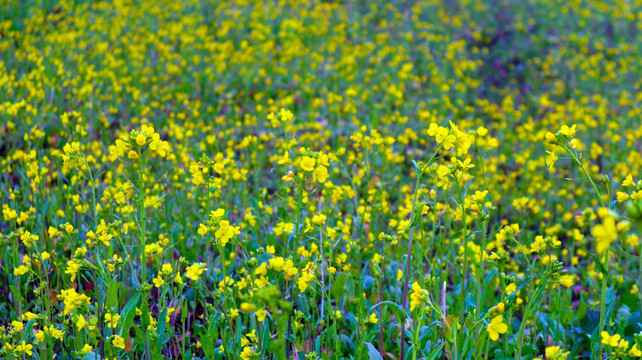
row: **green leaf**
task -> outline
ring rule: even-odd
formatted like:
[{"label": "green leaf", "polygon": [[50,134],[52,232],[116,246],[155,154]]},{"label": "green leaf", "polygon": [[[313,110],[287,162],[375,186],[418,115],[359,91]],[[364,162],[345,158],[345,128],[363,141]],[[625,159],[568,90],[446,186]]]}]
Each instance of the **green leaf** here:
[{"label": "green leaf", "polygon": [[421,204],[417,204],[417,207],[413,216],[410,226],[410,228],[415,227],[420,221],[422,214],[424,206],[424,205],[422,202]]},{"label": "green leaf", "polygon": [[98,359],[102,360],[102,357],[98,354],[93,351],[91,351],[85,355],[83,359],[84,360],[94,360]]},{"label": "green leaf", "polygon": [[593,259],[596,264],[596,266],[598,269],[604,276],[608,277],[608,272],[605,267],[602,263],[597,257],[597,256],[590,252],[587,253],[593,258]]},{"label": "green leaf", "polygon": [[118,306],[118,291],[121,284],[117,281],[113,280],[108,290],[105,298],[103,303],[104,303],[106,309],[109,309],[114,308]]},{"label": "green leaf", "polygon": [[15,300],[22,302],[24,302],[20,293],[19,289],[14,285],[10,285],[9,287],[11,291],[11,293]]},{"label": "green leaf", "polygon": [[197,325],[196,332],[202,345],[203,352],[208,359],[215,359],[215,349],[216,347],[213,341],[206,331],[201,325]]},{"label": "green leaf", "polygon": [[433,349],[430,353],[426,359],[431,360],[437,359],[439,354],[440,354],[441,349],[446,345],[445,341],[443,341]]},{"label": "green leaf", "polygon": [[121,312],[123,320],[123,326],[121,327],[120,336],[124,338],[129,337],[129,331],[132,325],[135,314],[136,307],[140,299],[140,294],[136,294],[135,296],[130,299]]},{"label": "green leaf", "polygon": [[411,160],[416,172],[416,174],[419,174],[420,172],[420,168],[418,164],[417,164],[415,160]]},{"label": "green leaf", "polygon": [[348,279],[348,275],[345,273],[341,273],[336,279],[332,287],[332,293],[334,298],[338,303],[342,299],[344,294],[345,294],[346,283]]},{"label": "green leaf", "polygon": [[379,352],[371,343],[367,342],[365,343],[368,349],[368,354],[369,360],[383,360]]},{"label": "green leaf", "polygon": [[33,319],[31,320],[30,320],[26,323],[25,328],[23,332],[23,334],[31,334],[32,330],[33,327],[37,320]]},{"label": "green leaf", "polygon": [[405,319],[408,318],[408,315],[404,309],[398,304],[389,300],[385,300],[372,306],[370,309],[371,312],[377,307],[381,304],[384,305],[388,305],[392,306],[392,310],[400,325],[405,323]]},{"label": "green leaf", "polygon": [[157,343],[157,350],[159,354],[160,352],[161,354],[164,337],[166,325],[166,321],[167,309],[164,309],[161,313],[159,317],[157,329],[158,336]]}]

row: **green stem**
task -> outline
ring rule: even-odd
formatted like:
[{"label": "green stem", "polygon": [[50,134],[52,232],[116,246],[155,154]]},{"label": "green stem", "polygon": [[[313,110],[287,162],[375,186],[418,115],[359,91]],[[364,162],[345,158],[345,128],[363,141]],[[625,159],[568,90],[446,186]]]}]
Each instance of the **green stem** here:
[{"label": "green stem", "polygon": [[[482,289],[484,268],[483,263],[483,256],[486,246],[486,231],[487,225],[485,219],[482,223],[482,243],[481,250],[479,256],[477,287],[477,310],[476,316],[480,316],[481,312],[483,293]],[[481,329],[482,328],[478,328],[476,334],[476,339],[475,344],[479,339]]]},{"label": "green stem", "polygon": [[92,198],[92,214],[93,226],[97,226],[97,215],[96,202],[95,183],[92,171],[84,156],[82,154],[81,158],[87,170],[89,177],[90,186]]},{"label": "green stem", "polygon": [[139,159],[138,169],[139,185],[139,222],[141,248],[142,274],[142,284],[146,284],[146,262],[145,249],[146,245],[145,224],[145,190],[143,173],[143,169],[144,163],[141,155]]},{"label": "green stem", "polygon": [[293,252],[296,245],[296,241],[298,240],[299,234],[299,230],[301,219],[303,195],[305,190],[305,178],[302,178],[300,183],[298,184],[299,186],[299,195],[297,201],[296,222],[296,226],[294,230],[295,233],[293,245]]},{"label": "green stem", "polygon": [[[640,307],[640,314],[642,314],[642,244],[641,244],[638,256],[639,264],[638,284],[639,288],[638,288]],[[642,226],[638,226],[638,233],[642,233]]]},{"label": "green stem", "polygon": [[[417,177],[413,197],[410,216],[411,216],[411,225],[409,231],[409,236],[406,257],[406,265],[403,274],[404,281],[403,289],[402,306],[404,310],[407,308],[407,297],[409,276],[412,254],[411,255],[412,249],[413,229],[412,222],[414,219],[417,199],[419,190],[420,182],[426,170],[443,146],[439,145],[428,161],[421,170],[418,170],[416,175]],[[400,359],[404,359],[405,343],[405,332],[402,325],[401,336],[401,340]]]},{"label": "green stem", "polygon": [[[145,251],[146,247],[145,220],[145,187],[143,170],[144,164],[143,154],[141,152],[139,159],[138,166],[139,188],[139,223],[141,248],[142,276],[141,288],[146,285],[146,255]],[[149,343],[147,329],[143,329],[145,352],[145,358],[149,359],[150,354],[149,349]],[[143,306],[147,307],[148,299],[145,295],[143,302]],[[142,321],[146,324],[147,319]]]},{"label": "green stem", "polygon": [[467,242],[467,228],[466,219],[465,202],[465,198],[463,192],[463,188],[458,183],[459,192],[460,198],[460,202],[462,209],[463,236],[464,255],[463,263],[462,278],[460,292],[460,313],[461,321],[463,322],[465,314],[465,283],[467,275],[468,269]]},{"label": "green stem", "polygon": [[[581,161],[568,146],[564,145],[564,149],[570,154],[574,161],[578,164],[593,188],[602,208],[606,208],[604,201],[598,188]],[[606,291],[606,276],[603,275],[600,288],[600,316],[598,336],[604,329],[605,313]],[[594,358],[601,357],[603,348],[603,345],[598,337],[598,351]],[[604,257],[606,270],[608,271],[608,266],[609,250],[607,249]]]},{"label": "green stem", "polygon": [[[605,274],[602,274],[601,286],[600,293],[600,314],[599,329],[598,336],[601,334],[604,329],[605,318],[606,296],[606,289],[607,283],[606,285],[607,278]],[[608,262],[609,254],[609,249],[607,248],[603,259],[603,263],[607,272],[608,272],[609,260]],[[596,359],[601,358],[602,354],[603,346],[602,342],[600,341],[599,336],[597,340],[599,342],[598,349],[598,353]]]},{"label": "green stem", "polygon": [[581,161],[571,150],[571,149],[566,146],[564,146],[565,150],[570,154],[574,161],[578,164],[590,183],[593,188],[600,203],[601,207],[606,207],[603,199],[600,192],[597,187],[591,176],[590,176],[588,172]]},{"label": "green stem", "polygon": [[417,360],[417,355],[419,347],[420,349],[419,342],[419,336],[420,330],[423,324],[423,318],[424,320],[423,314],[422,314],[419,319],[415,332],[413,342],[414,346],[413,347],[413,360]]}]

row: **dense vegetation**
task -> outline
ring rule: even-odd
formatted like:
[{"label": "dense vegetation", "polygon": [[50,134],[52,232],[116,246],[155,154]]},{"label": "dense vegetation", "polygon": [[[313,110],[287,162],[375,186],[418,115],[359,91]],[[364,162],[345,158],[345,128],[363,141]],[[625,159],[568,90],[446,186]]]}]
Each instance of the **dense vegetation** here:
[{"label": "dense vegetation", "polygon": [[34,1],[0,0],[0,293],[0,359],[504,359],[639,358],[642,354],[642,242],[641,46],[642,1],[314,1],[182,0]]}]

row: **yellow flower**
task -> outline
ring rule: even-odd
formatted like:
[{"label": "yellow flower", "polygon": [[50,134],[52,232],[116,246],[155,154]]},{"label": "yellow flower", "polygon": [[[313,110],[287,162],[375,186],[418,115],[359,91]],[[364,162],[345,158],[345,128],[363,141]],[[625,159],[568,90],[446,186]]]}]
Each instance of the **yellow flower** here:
[{"label": "yellow flower", "polygon": [[550,346],[545,348],[545,355],[546,359],[554,359],[557,354],[560,353],[560,347],[558,346]]},{"label": "yellow flower", "polygon": [[151,281],[154,283],[155,287],[160,288],[164,283],[164,279],[160,276],[158,276]]},{"label": "yellow flower", "polygon": [[267,313],[262,309],[260,309],[256,311],[256,315],[257,321],[262,322],[266,319],[267,315]]},{"label": "yellow flower", "polygon": [[80,268],[80,267],[79,263],[75,260],[72,259],[67,262],[67,267],[65,271],[65,274],[70,274],[72,278],[69,280],[73,283],[75,279]]},{"label": "yellow flower", "polygon": [[294,118],[294,114],[289,110],[284,108],[281,108],[280,112],[279,110],[279,119],[284,122],[288,122],[293,120]]},{"label": "yellow flower", "polygon": [[371,313],[367,321],[370,323],[375,324],[379,323],[378,322],[378,319],[375,313]]},{"label": "yellow flower", "polygon": [[428,135],[433,137],[436,136],[439,130],[439,125],[435,123],[431,123],[429,126],[429,128],[427,131]]},{"label": "yellow flower", "polygon": [[240,357],[244,360],[248,360],[256,358],[257,354],[249,347],[244,347],[240,355]]},{"label": "yellow flower", "polygon": [[436,142],[443,145],[444,149],[449,150],[453,148],[455,143],[457,139],[455,135],[449,133],[449,130],[446,128],[440,127],[436,135]]},{"label": "yellow flower", "polygon": [[492,341],[496,341],[499,337],[500,334],[504,334],[508,331],[508,327],[503,321],[502,315],[499,315],[494,318],[490,322],[486,329],[489,334],[489,336]]},{"label": "yellow flower", "polygon": [[220,242],[221,246],[225,246],[230,239],[234,236],[240,234],[240,227],[236,226],[230,226],[229,221],[223,219],[219,224],[219,229],[216,231],[215,236]]},{"label": "yellow flower", "polygon": [[109,146],[110,160],[113,161],[121,157],[130,149],[130,145],[121,139],[117,139],[114,145]]},{"label": "yellow flower", "polygon": [[419,284],[415,281],[412,285],[413,292],[411,293],[410,298],[411,299],[410,310],[413,311],[416,307],[421,306],[428,301],[429,297],[428,291],[421,288]]},{"label": "yellow flower", "polygon": [[58,229],[52,226],[49,226],[48,231],[49,237],[52,238],[59,236],[63,233],[58,230]]},{"label": "yellow flower", "polygon": [[24,313],[23,312],[21,320],[22,319],[24,321],[28,321],[33,320],[37,318],[37,315],[31,312],[28,311]]},{"label": "yellow flower", "polygon": [[553,169],[554,166],[558,158],[557,154],[553,151],[547,151],[546,163],[549,168],[549,169]]},{"label": "yellow flower", "polygon": [[306,156],[305,156],[301,159],[300,163],[300,167],[305,171],[310,172],[314,171],[316,163],[316,160],[310,157]]},{"label": "yellow flower", "polygon": [[301,273],[301,275],[298,280],[298,286],[300,291],[303,292],[307,289],[314,278],[314,275],[312,274],[308,271],[305,271]]},{"label": "yellow flower", "polygon": [[44,333],[47,334],[52,337],[59,340],[62,340],[64,333],[64,331],[56,329],[55,329],[53,325],[50,325],[44,329]]},{"label": "yellow flower", "polygon": [[564,136],[569,139],[574,137],[576,134],[576,125],[572,125],[570,128],[566,125],[563,125],[561,128],[560,133]]},{"label": "yellow flower", "polygon": [[278,159],[277,162],[279,165],[288,165],[292,162],[291,161],[289,157],[289,152],[287,151],[285,151],[283,156]]},{"label": "yellow flower", "polygon": [[608,346],[616,347],[621,338],[622,337],[618,334],[611,335],[607,333],[609,332],[603,331],[601,333],[601,343]]},{"label": "yellow flower", "polygon": [[45,338],[45,334],[42,330],[38,330],[34,335],[38,341],[39,342],[43,342]]},{"label": "yellow flower", "polygon": [[629,345],[629,342],[622,338],[618,345],[618,348],[624,350],[628,349]]},{"label": "yellow flower", "polygon": [[104,321],[107,325],[108,327],[115,328],[117,327],[119,319],[120,319],[120,315],[116,314],[112,315],[111,313],[107,313],[106,315],[105,313],[105,321]]},{"label": "yellow flower", "polygon": [[241,304],[240,309],[245,312],[248,313],[250,313],[254,311],[256,307],[252,304],[245,302]]},{"label": "yellow flower", "polygon": [[186,269],[185,276],[193,280],[194,281],[198,281],[207,268],[206,269],[206,264],[202,263],[195,263]]},{"label": "yellow flower", "polygon": [[206,225],[202,224],[200,224],[198,229],[198,233],[202,236],[206,235],[208,233],[209,229]]},{"label": "yellow flower", "polygon": [[573,286],[574,280],[574,275],[563,275],[559,277],[559,281],[561,285],[567,288],[571,288],[569,287]]},{"label": "yellow flower", "polygon": [[167,263],[166,263],[162,265],[161,269],[161,273],[165,275],[169,275],[173,272],[173,268],[171,264]]},{"label": "yellow flower", "polygon": [[511,294],[516,291],[517,287],[515,283],[510,283],[512,284],[507,285],[505,291],[506,294]]},{"label": "yellow flower", "polygon": [[125,345],[124,338],[123,338],[118,335],[114,335],[113,339],[112,340],[112,344],[117,348],[121,349],[125,349]]},{"label": "yellow flower", "polygon": [[628,194],[624,192],[619,192],[619,190],[616,194],[617,198],[617,201],[620,203],[625,201],[630,198]]},{"label": "yellow flower", "polygon": [[221,208],[216,209],[218,210],[212,211],[211,210],[210,217],[211,217],[215,219],[219,219],[223,217],[225,214],[225,210]]},{"label": "yellow flower", "polygon": [[557,143],[557,137],[551,132],[547,132],[545,136],[546,140],[546,142],[550,144],[554,144]]},{"label": "yellow flower", "polygon": [[613,216],[608,216],[604,219],[602,224],[595,225],[592,229],[591,233],[595,237],[596,243],[596,250],[599,255],[606,250],[610,245],[613,242],[617,239],[617,229],[615,224],[615,220]]},{"label": "yellow flower", "polygon": [[180,284],[178,285],[183,285],[183,281],[181,276],[180,273],[177,273],[174,279],[174,282]]},{"label": "yellow flower", "polygon": [[23,330],[24,328],[24,326],[22,322],[20,321],[12,321],[11,324],[12,328],[18,332]]},{"label": "yellow flower", "polygon": [[64,310],[63,315],[67,315],[82,307],[86,306],[90,303],[90,298],[85,294],[78,294],[74,288],[66,290],[63,289],[58,297],[59,300],[63,300],[64,304]]},{"label": "yellow flower", "polygon": [[28,268],[26,266],[22,265],[21,264],[18,268],[14,268],[14,272],[13,272],[15,276],[20,276],[25,274],[28,272]]},{"label": "yellow flower", "polygon": [[81,350],[80,349],[80,353],[83,355],[86,355],[93,350],[93,347],[91,345],[87,344],[85,344]]},{"label": "yellow flower", "polygon": [[627,187],[634,187],[635,185],[634,181],[631,174],[629,174],[625,179],[622,184],[622,186]]},{"label": "yellow flower", "polygon": [[136,137],[136,143],[140,146],[146,145],[145,144],[147,140],[146,136],[142,133],[139,133]]},{"label": "yellow flower", "polygon": [[88,325],[88,323],[83,315],[78,315],[78,317],[76,319],[76,325],[77,331],[80,331]]},{"label": "yellow flower", "polygon": [[642,357],[642,351],[641,351],[637,348],[637,344],[634,344],[632,348],[629,350],[628,355],[632,357]]},{"label": "yellow flower", "polygon": [[16,350],[17,352],[21,352],[30,356],[34,353],[32,352],[33,346],[30,344],[26,344],[26,342],[24,341],[22,341],[21,345],[16,346]]},{"label": "yellow flower", "polygon": [[168,142],[166,141],[161,141],[160,136],[157,132],[152,135],[152,140],[149,146],[150,149],[154,151],[160,156],[163,158],[169,153],[171,152],[171,148]]},{"label": "yellow flower", "polygon": [[322,166],[319,166],[314,170],[313,175],[313,179],[318,182],[321,183],[325,183],[329,177],[328,172],[326,167]]},{"label": "yellow flower", "polygon": [[288,171],[288,173],[281,178],[282,180],[283,181],[288,183],[293,181],[294,179],[294,172],[290,171]]}]

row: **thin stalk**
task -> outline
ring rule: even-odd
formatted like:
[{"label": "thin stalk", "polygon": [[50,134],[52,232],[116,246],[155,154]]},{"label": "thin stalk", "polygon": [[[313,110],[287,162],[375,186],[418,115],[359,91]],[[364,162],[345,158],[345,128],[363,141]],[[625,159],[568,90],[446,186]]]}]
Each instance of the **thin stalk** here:
[{"label": "thin stalk", "polygon": [[[481,251],[479,257],[478,273],[477,284],[477,312],[476,316],[480,316],[478,315],[481,314],[481,310],[483,294],[482,288],[483,282],[484,265],[483,264],[483,256],[486,246],[486,237],[487,225],[485,219],[482,223],[482,242]],[[477,343],[482,328],[478,328],[476,334],[476,338],[475,343]]]},{"label": "thin stalk", "polygon": [[467,230],[466,217],[465,202],[465,198],[463,194],[463,188],[458,184],[460,198],[460,202],[462,209],[463,238],[464,253],[462,279],[460,291],[460,313],[461,321],[464,322],[465,310],[465,283],[467,275],[468,269],[467,242]]},{"label": "thin stalk", "polygon": [[[640,296],[640,314],[642,314],[642,244],[641,244],[638,256],[639,262],[639,268],[638,281],[639,287],[638,291]],[[642,233],[642,226],[638,226],[638,233]]]},{"label": "thin stalk", "polygon": [[[409,236],[407,252],[406,261],[406,266],[404,270],[404,282],[402,302],[402,308],[405,310],[407,306],[407,297],[409,276],[411,259],[412,243],[413,233],[414,227],[411,227],[409,231]],[[418,187],[420,186],[420,182],[423,175],[422,171],[417,177],[413,198],[411,210],[411,217],[415,216],[414,215],[417,197],[418,195]],[[405,343],[405,324],[400,324],[402,325],[401,329],[402,333],[401,340],[401,354],[400,359],[404,359]]]},{"label": "thin stalk", "polygon": [[[603,274],[602,274],[600,294],[600,313],[599,330],[598,334],[601,334],[604,329],[605,316],[606,290],[606,283],[607,277]],[[603,263],[606,271],[608,272],[609,262],[608,260],[609,256],[609,249],[607,248],[603,259]],[[598,358],[602,356],[603,345],[600,340],[598,347]]]},{"label": "thin stalk", "polygon": [[142,248],[141,247],[142,277],[142,284],[146,284],[146,262],[145,249],[146,245],[145,224],[145,187],[143,173],[144,161],[141,155],[139,158],[138,170],[139,186],[139,200],[138,198],[139,206],[139,235]]},{"label": "thin stalk", "polygon": [[573,152],[572,150],[565,145],[564,147],[566,151],[570,154],[573,159],[580,167],[580,168],[585,175],[586,176],[595,192],[601,207],[606,207],[603,199],[600,192],[597,187],[591,176],[590,176],[588,172],[581,161]]},{"label": "thin stalk", "polygon": [[422,314],[419,319],[416,330],[415,331],[413,342],[414,342],[413,351],[413,360],[417,360],[417,356],[419,347],[419,340],[420,330],[423,324],[423,318],[424,320],[423,314]]},{"label": "thin stalk", "polygon": [[[407,305],[408,284],[412,254],[412,243],[414,227],[412,225],[412,221],[415,214],[416,204],[419,190],[420,182],[422,179],[425,171],[435,158],[438,153],[441,149],[443,145],[439,145],[428,161],[421,170],[417,172],[417,177],[413,197],[411,209],[411,225],[409,231],[409,236],[406,257],[406,264],[403,275],[404,279],[402,303],[402,306],[405,311]],[[400,359],[404,359],[405,345],[405,324],[401,324],[401,340]]]},{"label": "thin stalk", "polygon": [[[593,188],[600,204],[602,208],[606,208],[604,201],[598,188],[581,161],[569,147],[564,143],[564,149],[570,154],[574,161],[578,164]],[[606,276],[603,276],[600,285],[600,308],[599,335],[604,330],[606,293]],[[598,351],[595,355],[595,358],[601,357],[603,349],[603,344],[598,339]],[[608,266],[609,250],[607,247],[603,260],[606,269],[608,272]]]},{"label": "thin stalk", "polygon": [[[146,283],[146,255],[145,251],[146,247],[145,220],[145,196],[144,169],[144,163],[143,154],[141,153],[139,157],[138,167],[139,193],[139,226],[140,234],[139,234],[141,245],[141,258],[142,276],[141,289]],[[145,354],[143,358],[148,359],[150,355],[149,348],[149,341],[147,331],[143,331],[144,337]],[[143,301],[143,306],[148,307],[148,299],[146,296]]]}]

